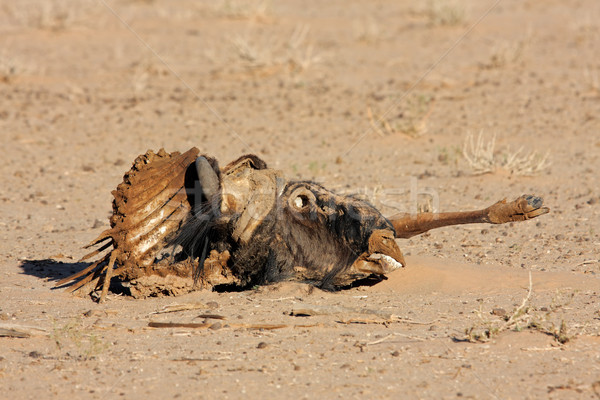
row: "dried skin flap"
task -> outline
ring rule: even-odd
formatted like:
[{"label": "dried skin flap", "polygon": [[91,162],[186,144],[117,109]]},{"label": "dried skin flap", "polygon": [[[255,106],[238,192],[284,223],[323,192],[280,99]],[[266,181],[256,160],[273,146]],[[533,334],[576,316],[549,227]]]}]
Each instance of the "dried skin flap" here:
[{"label": "dried skin flap", "polygon": [[273,209],[276,205],[277,197],[283,184],[283,178],[280,171],[269,169],[256,170],[247,165],[244,161],[241,166],[235,165],[225,172],[223,179],[223,201],[221,211],[223,215],[228,216],[239,214],[235,228],[232,233],[233,240],[243,243],[248,243],[252,237],[256,229]]}]

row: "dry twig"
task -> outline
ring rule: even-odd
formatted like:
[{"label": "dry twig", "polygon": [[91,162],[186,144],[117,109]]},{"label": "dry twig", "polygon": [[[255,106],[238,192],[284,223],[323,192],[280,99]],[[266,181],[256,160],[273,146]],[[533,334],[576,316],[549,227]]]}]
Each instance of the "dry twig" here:
[{"label": "dry twig", "polygon": [[393,333],[388,335],[382,338],[372,342],[366,343],[367,346],[381,343],[395,336],[398,336],[414,340],[420,341],[424,341],[427,339],[425,338],[420,337],[416,336],[395,332]]},{"label": "dry twig", "polygon": [[200,309],[206,309],[209,307],[202,303],[185,303],[183,304],[174,304],[165,306],[160,310],[152,312],[149,315],[168,313]]},{"label": "dry twig", "polygon": [[23,338],[27,338],[31,336],[48,336],[49,332],[45,329],[37,327],[31,326],[22,325],[11,323],[0,323],[0,337],[8,337]]},{"label": "dry twig", "polygon": [[344,316],[351,314],[375,315],[386,320],[391,320],[398,317],[392,313],[379,310],[361,308],[357,307],[335,306],[323,306],[304,304],[303,305],[294,307],[290,313],[293,316],[303,316],[326,315],[339,315]]}]

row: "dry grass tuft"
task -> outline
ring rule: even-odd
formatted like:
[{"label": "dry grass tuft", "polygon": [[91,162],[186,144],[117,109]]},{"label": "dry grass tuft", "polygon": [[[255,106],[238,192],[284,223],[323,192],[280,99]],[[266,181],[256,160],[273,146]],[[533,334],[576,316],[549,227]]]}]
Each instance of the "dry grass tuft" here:
[{"label": "dry grass tuft", "polygon": [[32,73],[33,69],[24,63],[13,55],[6,52],[0,52],[0,82],[8,83],[12,81],[17,77],[23,74]]},{"label": "dry grass tuft", "polygon": [[490,58],[488,63],[484,65],[485,68],[490,69],[501,68],[518,63],[523,59],[523,55],[528,44],[529,41],[523,40],[512,42],[502,42],[497,44],[492,48]]},{"label": "dry grass tuft", "polygon": [[96,358],[109,349],[110,344],[88,327],[85,326],[80,318],[75,318],[61,326],[55,324],[52,334],[50,335],[62,357],[74,358],[82,360],[88,360]]},{"label": "dry grass tuft", "polygon": [[274,52],[274,38],[269,38],[265,41],[258,41],[255,39],[251,39],[248,35],[244,36],[237,35],[231,39],[231,42],[234,46],[240,59],[250,67],[256,68],[257,67],[265,67],[276,63]]},{"label": "dry grass tuft", "polygon": [[314,51],[314,46],[307,39],[311,27],[307,25],[298,25],[294,30],[286,45],[286,57],[288,62],[298,69],[305,70],[322,61],[322,57]]},{"label": "dry grass tuft", "polygon": [[424,134],[427,130],[427,120],[433,109],[433,98],[427,95],[419,94],[414,96],[410,96],[405,99],[399,107],[402,111],[393,118],[389,118],[382,114],[378,114],[374,113],[371,107],[367,107],[367,116],[371,126],[380,136],[393,135],[400,133],[415,138]]},{"label": "dry grass tuft", "polygon": [[584,81],[586,85],[586,89],[597,94],[600,93],[600,75],[599,71],[589,67],[586,67],[583,72]]},{"label": "dry grass tuft", "polygon": [[216,3],[214,10],[217,15],[228,18],[237,19],[242,19],[263,20],[267,19],[271,12],[271,0],[265,0],[242,1],[238,0],[224,0]]},{"label": "dry grass tuft", "polygon": [[466,11],[464,6],[460,2],[447,0],[429,0],[425,13],[429,20],[429,24],[432,26],[456,26],[461,25],[465,22],[466,16]]},{"label": "dry grass tuft", "polygon": [[383,39],[383,31],[379,23],[375,18],[371,17],[367,17],[358,21],[353,24],[353,33],[355,40],[362,42],[369,43],[377,43]]},{"label": "dry grass tuft", "polygon": [[249,68],[266,68],[284,65],[289,65],[294,72],[298,72],[306,70],[322,61],[322,57],[314,51],[314,46],[307,40],[310,29],[309,25],[299,25],[292,32],[287,40],[280,40],[276,35],[269,35],[253,36],[249,34],[242,36],[239,35],[232,38],[231,42],[235,48],[239,59]]},{"label": "dry grass tuft", "polygon": [[524,152],[523,146],[514,152],[509,149],[507,151],[499,153],[495,151],[495,134],[487,144],[484,140],[482,132],[480,132],[475,141],[473,135],[468,135],[464,142],[462,154],[472,170],[477,175],[496,172],[500,168],[514,175],[529,176],[536,175],[549,166],[548,158],[550,153],[540,155],[536,151]]},{"label": "dry grass tuft", "polygon": [[548,307],[543,307],[538,310],[531,305],[531,298],[533,291],[532,275],[530,270],[529,275],[529,283],[527,295],[523,298],[522,303],[509,314],[505,316],[503,322],[494,321],[485,316],[481,309],[473,311],[479,317],[479,323],[465,329],[466,339],[472,342],[486,342],[497,336],[502,332],[511,330],[516,331],[520,331],[524,329],[529,329],[538,331],[553,337],[560,344],[564,344],[570,341],[572,337],[568,331],[568,327],[564,319],[559,316],[560,323],[555,318],[559,311],[569,305],[576,293],[572,291],[564,302],[558,300],[558,296],[552,299],[552,304]]},{"label": "dry grass tuft", "polygon": [[12,21],[18,25],[24,26],[37,29],[51,31],[62,31],[70,28],[84,20],[91,18],[101,6],[93,2],[77,2],[66,0],[49,0],[39,3],[33,3],[29,1],[15,2],[13,6],[6,5],[3,9]]}]

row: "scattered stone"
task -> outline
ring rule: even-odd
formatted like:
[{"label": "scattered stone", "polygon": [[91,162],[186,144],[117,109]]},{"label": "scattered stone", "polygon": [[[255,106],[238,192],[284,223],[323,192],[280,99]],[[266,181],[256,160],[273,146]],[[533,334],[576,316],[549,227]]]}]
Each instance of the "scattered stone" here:
[{"label": "scattered stone", "polygon": [[213,301],[210,301],[206,303],[206,306],[210,309],[217,309],[219,306],[217,302]]},{"label": "scattered stone", "polygon": [[88,317],[98,317],[105,316],[106,314],[104,311],[100,310],[88,310],[87,312],[83,313],[83,316]]},{"label": "scattered stone", "polygon": [[44,357],[42,356],[44,355],[37,351],[31,351],[28,355],[29,357],[37,359]]},{"label": "scattered stone", "polygon": [[209,329],[213,330],[217,330],[222,328],[223,326],[221,322],[217,322],[212,324],[209,326]]},{"label": "scattered stone", "polygon": [[507,314],[506,310],[502,308],[494,308],[493,310],[492,308],[491,314],[494,315],[502,317],[506,316]]}]

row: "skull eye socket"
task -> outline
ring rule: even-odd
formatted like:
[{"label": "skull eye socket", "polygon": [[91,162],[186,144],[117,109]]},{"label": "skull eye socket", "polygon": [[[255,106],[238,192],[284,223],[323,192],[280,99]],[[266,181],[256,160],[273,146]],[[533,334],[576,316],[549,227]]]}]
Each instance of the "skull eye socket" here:
[{"label": "skull eye socket", "polygon": [[307,196],[302,194],[294,198],[293,203],[294,207],[298,209],[302,209],[308,206],[309,202],[309,200]]},{"label": "skull eye socket", "polygon": [[289,207],[297,212],[305,212],[312,207],[310,205],[315,203],[316,199],[315,195],[311,191],[304,187],[300,187],[293,191],[290,196],[288,202]]}]

